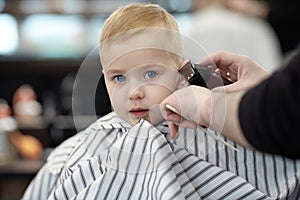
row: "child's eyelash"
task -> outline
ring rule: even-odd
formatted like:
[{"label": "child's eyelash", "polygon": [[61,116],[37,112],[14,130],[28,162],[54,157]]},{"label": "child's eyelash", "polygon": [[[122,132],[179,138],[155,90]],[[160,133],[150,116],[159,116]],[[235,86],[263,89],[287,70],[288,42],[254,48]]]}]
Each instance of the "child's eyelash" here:
[{"label": "child's eyelash", "polygon": [[111,78],[111,80],[115,80],[116,76],[117,77],[121,75],[112,75]]},{"label": "child's eyelash", "polygon": [[[126,77],[123,75],[121,74],[117,74],[119,75],[113,75],[111,78],[111,80],[117,82],[121,82],[125,81]],[[120,79],[122,76],[123,79],[122,80],[118,80],[118,76]]]}]

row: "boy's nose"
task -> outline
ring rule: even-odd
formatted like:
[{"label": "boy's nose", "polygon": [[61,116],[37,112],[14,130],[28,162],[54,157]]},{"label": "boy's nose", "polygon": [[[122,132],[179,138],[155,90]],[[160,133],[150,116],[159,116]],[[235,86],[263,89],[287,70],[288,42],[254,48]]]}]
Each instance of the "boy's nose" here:
[{"label": "boy's nose", "polygon": [[145,95],[144,91],[142,87],[137,87],[133,89],[130,91],[130,100],[137,100],[142,99],[146,96]]}]

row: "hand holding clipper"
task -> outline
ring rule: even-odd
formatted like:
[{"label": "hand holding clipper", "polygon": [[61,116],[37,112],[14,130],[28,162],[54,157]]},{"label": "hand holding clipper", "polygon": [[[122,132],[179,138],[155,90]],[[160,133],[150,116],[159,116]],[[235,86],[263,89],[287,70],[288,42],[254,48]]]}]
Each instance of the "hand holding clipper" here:
[{"label": "hand holding clipper", "polygon": [[195,85],[203,87],[210,89],[220,86],[231,84],[232,82],[229,77],[224,77],[216,72],[204,66],[197,64],[192,63],[191,61],[187,61],[185,65],[179,70],[179,73],[184,76],[187,81],[188,81],[190,85]]}]

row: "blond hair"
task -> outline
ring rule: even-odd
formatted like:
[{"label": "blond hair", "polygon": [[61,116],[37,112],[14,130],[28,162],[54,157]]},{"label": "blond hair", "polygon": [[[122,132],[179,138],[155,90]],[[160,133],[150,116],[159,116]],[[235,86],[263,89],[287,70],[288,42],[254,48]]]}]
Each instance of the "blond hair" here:
[{"label": "blond hair", "polygon": [[113,61],[116,56],[112,56],[107,53],[111,45],[125,40],[134,36],[139,33],[145,33],[156,40],[154,43],[147,43],[148,38],[145,38],[145,41],[140,41],[133,45],[128,45],[127,49],[116,55],[120,55],[125,52],[131,50],[150,47],[163,50],[177,56],[182,54],[182,43],[178,24],[173,16],[160,6],[156,4],[146,3],[131,3],[114,11],[106,20],[103,26],[100,38],[100,56],[103,66],[108,66],[109,63]]},{"label": "blond hair", "polygon": [[173,30],[179,32],[179,27],[174,17],[164,9],[158,5],[154,4],[146,3],[133,3],[126,6],[120,8],[113,12],[106,20],[102,29],[100,39],[100,43],[120,33],[128,31],[134,29],[138,28],[155,27],[159,27]]}]

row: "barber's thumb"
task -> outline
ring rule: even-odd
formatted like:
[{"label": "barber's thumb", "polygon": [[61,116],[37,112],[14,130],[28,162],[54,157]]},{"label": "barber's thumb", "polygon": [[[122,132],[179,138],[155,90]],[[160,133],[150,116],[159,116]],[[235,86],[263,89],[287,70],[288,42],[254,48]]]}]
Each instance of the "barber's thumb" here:
[{"label": "barber's thumb", "polygon": [[178,133],[179,127],[175,124],[172,122],[168,121],[168,125],[170,130],[170,134],[171,138],[176,139],[178,138]]},{"label": "barber's thumb", "polygon": [[162,112],[163,117],[166,119],[169,112],[171,112],[167,109],[166,105],[169,105],[176,109],[178,111],[180,111],[180,105],[179,107],[178,96],[177,98],[175,94],[174,96],[174,93],[170,95],[163,100],[160,104],[160,108]]}]

